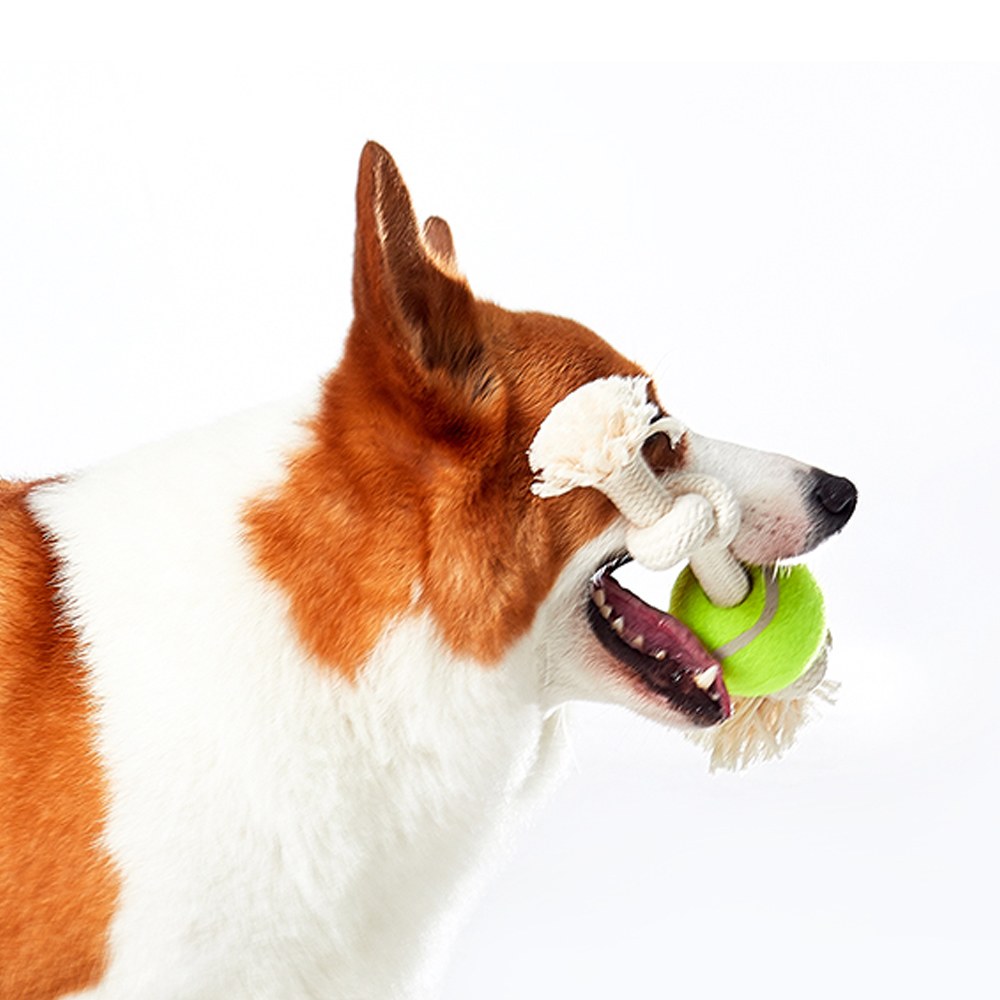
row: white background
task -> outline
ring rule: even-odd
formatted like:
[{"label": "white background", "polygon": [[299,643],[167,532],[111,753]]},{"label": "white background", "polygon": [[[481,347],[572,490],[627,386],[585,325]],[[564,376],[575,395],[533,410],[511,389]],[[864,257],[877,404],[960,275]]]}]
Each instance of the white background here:
[{"label": "white background", "polygon": [[515,849],[459,941],[445,998],[988,996],[997,937],[997,454],[1000,315],[1000,70],[984,66],[508,65],[238,63],[222,56],[210,62],[17,63],[0,70],[0,467],[6,475],[38,476],[82,466],[146,440],[294,390],[335,364],[348,322],[354,171],[363,140],[376,137],[397,157],[420,213],[446,216],[474,290],[509,306],[570,314],[655,371],[666,405],[700,432],[794,455],[855,479],[862,499],[850,528],[809,559],[827,593],[841,693],[785,760],[738,775],[708,775],[704,755],[676,734],[612,708],[580,711],[574,771]]}]

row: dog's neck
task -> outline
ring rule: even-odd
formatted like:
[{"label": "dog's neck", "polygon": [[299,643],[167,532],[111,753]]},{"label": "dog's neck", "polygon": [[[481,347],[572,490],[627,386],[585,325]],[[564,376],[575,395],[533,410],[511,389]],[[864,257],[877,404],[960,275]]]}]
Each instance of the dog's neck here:
[{"label": "dog's neck", "polygon": [[[198,982],[205,995],[243,997],[242,984],[300,982],[302,995],[406,997],[403,986],[433,951],[431,928],[442,928],[455,901],[525,798],[544,762],[545,726],[528,639],[491,667],[457,658],[439,639],[427,615],[404,615],[385,632],[364,668],[352,679],[311,657],[297,640],[285,596],[257,573],[240,532],[239,515],[247,499],[281,480],[283,456],[300,443],[303,403],[262,409],[167,444],[156,445],[38,492],[33,507],[60,542],[72,615],[83,639],[98,712],[98,738],[108,766],[112,796],[105,839],[124,877],[122,904],[112,927],[112,939],[149,940],[161,959],[152,965],[133,947],[111,969],[110,994],[151,997],[189,995],[185,983]],[[254,943],[273,940],[276,927],[287,945],[280,953]],[[191,969],[193,939],[203,966]],[[219,930],[218,914],[240,914]],[[348,602],[332,611],[350,616]]]}]

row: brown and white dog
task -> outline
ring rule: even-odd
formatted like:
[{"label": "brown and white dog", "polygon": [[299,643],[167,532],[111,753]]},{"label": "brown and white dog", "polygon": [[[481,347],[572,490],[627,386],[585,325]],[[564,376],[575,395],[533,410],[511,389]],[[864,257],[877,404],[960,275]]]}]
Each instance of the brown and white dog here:
[{"label": "brown and white dog", "polygon": [[[556,755],[561,706],[577,698],[619,702],[663,722],[711,724],[724,716],[726,700],[693,684],[687,639],[664,631],[633,597],[617,640],[589,609],[592,579],[626,556],[624,521],[606,497],[589,488],[545,500],[534,495],[526,452],[543,419],[569,392],[594,379],[645,374],[586,328],[548,314],[511,312],[475,298],[457,270],[449,227],[436,217],[419,230],[403,183],[388,153],[371,143],[362,154],[358,187],[353,322],[340,363],[316,391],[131,454],[78,474],[41,483],[0,482],[0,996],[5,1000],[206,1000],[419,997],[431,992],[454,906],[496,840],[544,784]],[[856,502],[850,483],[791,460],[687,434],[676,443],[655,435],[644,452],[655,471],[701,470],[723,481],[739,497],[743,523],[732,549],[741,560],[764,564],[802,553],[844,525]],[[644,653],[621,639],[647,629]]]}]

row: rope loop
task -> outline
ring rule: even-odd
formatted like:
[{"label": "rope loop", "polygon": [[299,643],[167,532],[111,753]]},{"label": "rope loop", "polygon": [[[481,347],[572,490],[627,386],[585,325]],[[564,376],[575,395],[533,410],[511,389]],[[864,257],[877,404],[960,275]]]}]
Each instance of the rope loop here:
[{"label": "rope loop", "polygon": [[647,378],[613,376],[583,384],[554,406],[538,430],[527,457],[537,477],[531,488],[538,497],[554,497],[578,487],[593,487],[606,494],[629,523],[625,537],[632,556],[651,569],[667,569],[687,559],[710,599],[727,607],[741,602],[749,591],[748,576],[729,550],[740,526],[740,506],[734,493],[721,481],[703,474],[683,472],[657,478],[641,453],[644,444],[653,434],[666,433],[675,446],[686,432],[683,423],[661,414],[649,399]]},{"label": "rope loop", "polygon": [[708,501],[712,508],[715,521],[714,533],[704,540],[728,547],[733,542],[739,529],[741,518],[740,506],[734,492],[718,479],[701,473],[683,472],[671,474],[661,481],[666,491],[674,497],[687,494],[696,494]]}]

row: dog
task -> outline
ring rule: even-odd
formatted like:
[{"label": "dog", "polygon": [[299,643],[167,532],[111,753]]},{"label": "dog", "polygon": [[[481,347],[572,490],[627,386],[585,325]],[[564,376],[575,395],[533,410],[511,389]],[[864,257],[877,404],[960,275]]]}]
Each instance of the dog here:
[{"label": "dog", "polygon": [[[526,454],[542,421],[569,393],[597,379],[649,377],[590,330],[551,314],[511,312],[475,297],[458,267],[449,225],[435,216],[419,227],[405,185],[389,153],[370,142],[361,155],[358,183],[352,322],[339,363],[317,390],[151,446],[69,477],[0,484],[0,996],[6,1000],[248,1000],[416,998],[432,994],[455,918],[491,851],[534,806],[558,765],[563,707],[577,698],[618,703],[669,725],[712,725],[726,716],[723,680],[697,686],[685,641],[661,635],[660,657],[611,635],[604,616],[591,614],[595,590],[627,556],[624,518],[605,495],[587,487],[546,499],[536,495]],[[790,459],[709,440],[687,430],[677,439],[653,433],[642,452],[655,476],[695,471],[720,479],[740,501],[741,521],[731,552],[745,563],[771,563],[804,553],[845,525],[857,501],[851,482]],[[664,413],[650,381],[649,403]]]}]

